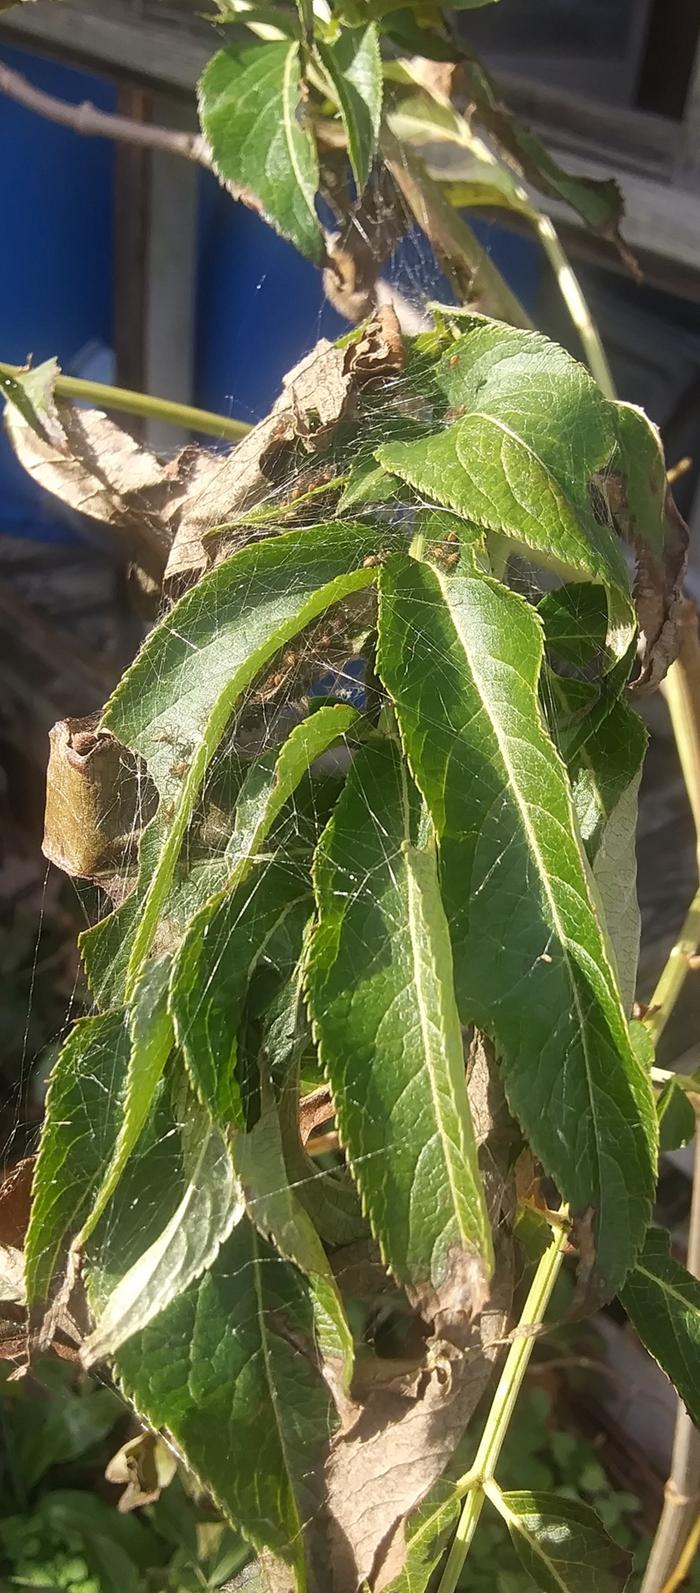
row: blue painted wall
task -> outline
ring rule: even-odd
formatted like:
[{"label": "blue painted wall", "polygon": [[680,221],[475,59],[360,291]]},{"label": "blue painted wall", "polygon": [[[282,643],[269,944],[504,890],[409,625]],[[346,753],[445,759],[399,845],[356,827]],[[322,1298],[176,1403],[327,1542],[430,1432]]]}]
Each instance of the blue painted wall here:
[{"label": "blue painted wall", "polygon": [[[3,242],[0,251],[0,358],[21,364],[31,352],[36,363],[54,354],[68,372],[91,341],[111,346],[113,297],[113,150],[109,141],[76,137],[70,130],[51,124],[0,95],[0,213],[3,219]],[[3,438],[0,442],[0,528],[12,534],[59,538],[70,533],[61,527],[54,502],[28,481]],[[115,89],[108,82],[5,46],[0,53],[3,62],[27,76],[37,87],[76,104],[87,97],[104,110],[114,109]]]},{"label": "blue painted wall", "polygon": [[[31,352],[36,362],[55,354],[64,370],[85,373],[85,351],[92,345],[108,356],[113,340],[113,147],[108,140],[80,137],[39,117],[0,95],[0,211],[6,228],[0,255],[0,358],[21,364]],[[319,272],[242,204],[234,204],[210,175],[201,173],[197,307],[197,344],[194,403],[251,421],[265,415],[279,390],[283,375],[320,336],[335,337],[346,325],[324,299]],[[4,438],[0,440],[0,532],[51,539],[72,538],[75,527],[52,499],[33,485],[16,463]],[[86,98],[105,110],[114,109],[115,91],[110,82],[5,46],[0,58],[47,92],[76,104]],[[526,303],[534,304],[540,268],[533,244],[490,223],[477,224],[483,242]],[[424,237],[416,230],[397,249],[389,271],[410,298],[427,292],[443,299],[447,293]]]}]

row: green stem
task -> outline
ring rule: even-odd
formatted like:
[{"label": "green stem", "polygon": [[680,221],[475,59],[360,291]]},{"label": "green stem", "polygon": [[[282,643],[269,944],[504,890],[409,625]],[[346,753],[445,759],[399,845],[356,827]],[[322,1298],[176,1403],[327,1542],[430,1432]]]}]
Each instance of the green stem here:
[{"label": "green stem", "polygon": [[[700,874],[700,641],[698,631],[698,612],[694,603],[685,599],[678,618],[679,653],[669,672],[663,687],[689,802],[696,830],[698,869]],[[644,1022],[656,1046],[683,987],[690,968],[690,959],[696,954],[700,945],[700,885],[687,912],[679,935],[652,995],[650,1005],[657,1008]]]},{"label": "green stem", "polygon": [[532,217],[540,241],[556,278],[558,287],[572,321],[578,333],[591,372],[606,397],[613,400],[617,397],[613,378],[603,345],[577,277],[566,255],[550,218],[532,207]]},{"label": "green stem", "polygon": [[[240,440],[251,429],[246,423],[173,401],[110,385],[60,374],[56,378],[54,386],[58,397],[85,401],[101,408],[159,420],[184,429],[231,440]],[[0,361],[0,374],[21,378],[25,373],[22,368]]]},{"label": "green stem", "polygon": [[689,959],[696,954],[700,945],[700,887],[694,897],[688,910],[678,938],[671,951],[650,1000],[650,1013],[644,1021],[646,1029],[656,1046],[677,1001],[689,971]]},{"label": "green stem", "polygon": [[489,313],[515,326],[531,328],[532,323],[527,313],[469,227],[451,205],[418,158],[385,127],[381,133],[380,146],[383,157],[409,209],[453,279],[453,283],[465,304],[480,301]]},{"label": "green stem", "polygon": [[567,1227],[563,1225],[540,1260],[520,1318],[519,1325],[502,1370],[473,1465],[456,1485],[457,1494],[467,1494],[462,1513],[438,1589],[438,1593],[454,1593],[484,1502],[484,1485],[492,1480],[536,1339],[535,1329],[542,1323],[559,1273],[568,1236]]}]

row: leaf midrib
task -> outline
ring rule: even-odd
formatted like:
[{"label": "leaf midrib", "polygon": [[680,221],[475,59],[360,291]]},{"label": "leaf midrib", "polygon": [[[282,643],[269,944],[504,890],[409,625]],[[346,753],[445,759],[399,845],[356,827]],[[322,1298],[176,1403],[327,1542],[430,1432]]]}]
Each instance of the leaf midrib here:
[{"label": "leaf midrib", "polygon": [[434,1066],[434,1049],[430,1032],[430,1018],[423,988],[423,965],[417,941],[417,932],[420,926],[420,888],[415,880],[410,866],[406,862],[407,888],[407,902],[412,963],[414,974],[417,1006],[421,1031],[423,1054],[427,1063],[427,1071],[435,1121],[437,1125],[448,1175],[452,1206],[462,1240],[471,1246],[472,1239],[464,1230],[453,1164],[454,1146],[446,1128],[438,1094],[435,1087]]},{"label": "leaf midrib", "polygon": [[[442,587],[445,604],[495,737],[508,779],[509,789],[513,792],[523,825],[552,914],[562,951],[573,996],[573,1003],[578,1017],[591,1112],[595,1131],[594,1136],[600,1197],[599,1222],[603,1225],[602,1193],[604,1185],[599,1144],[599,1124],[594,1091],[592,1085],[590,1061],[586,1030],[577,983],[574,977],[568,939],[563,930],[557,905],[550,888],[548,875],[536,836],[533,831],[526,803],[522,794],[507,750],[490,709],[490,702],[471,654],[467,651],[452,613],[450,594],[442,575],[438,572],[438,579]],[[564,795],[568,805],[573,835],[576,833],[572,802],[565,786]],[[539,718],[539,706],[534,692],[534,712]],[[556,748],[552,745],[553,756],[561,763]],[[563,763],[560,770],[565,773]]]},{"label": "leaf midrib", "polygon": [[316,214],[308,195],[308,179],[300,169],[294,135],[297,131],[303,140],[306,136],[304,128],[295,122],[293,113],[290,117],[290,105],[294,111],[299,98],[292,81],[292,69],[298,55],[298,44],[291,43],[284,64],[282,101],[283,105],[285,137],[295,178],[307,212],[317,226],[318,224]]}]

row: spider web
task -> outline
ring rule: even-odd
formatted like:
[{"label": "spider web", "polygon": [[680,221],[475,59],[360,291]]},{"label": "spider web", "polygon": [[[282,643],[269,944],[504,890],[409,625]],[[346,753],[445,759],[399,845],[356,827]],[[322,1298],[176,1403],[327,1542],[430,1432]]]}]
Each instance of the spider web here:
[{"label": "spider web", "polygon": [[[324,616],[291,642],[255,682],[236,711],[228,732],[209,769],[199,810],[209,810],[210,844],[225,877],[224,852],[230,815],[218,792],[228,784],[233,764],[244,770],[254,756],[281,743],[321,700],[344,702],[366,712],[375,688],[365,645],[372,618],[360,606],[355,616],[350,605],[335,624],[333,614]],[[315,814],[319,827],[332,789],[338,793],[351,756],[346,747],[323,754],[299,793],[289,799],[273,834],[257,861],[285,852],[292,859],[300,828]],[[386,275],[398,287],[400,314],[415,327],[423,318],[426,301],[449,296],[425,238],[414,229],[400,247]],[[324,470],[324,458],[299,451],[255,507],[256,514],[298,501],[302,492],[312,492],[307,507],[323,521],[336,512],[324,502],[324,482],[313,478]],[[337,1179],[344,1162],[335,1138],[331,1111],[315,1125],[319,1149],[304,1181]],[[138,803],[130,833],[124,837],[123,857],[111,886],[115,899],[123,899],[134,886],[141,832],[151,812]],[[415,507],[408,511],[402,496],[397,494],[372,511],[393,532],[410,541]],[[134,1230],[152,1238],[164,1227],[174,1202],[161,1206],[162,1194],[134,1214]],[[546,588],[540,572],[522,561],[512,571],[514,584],[535,602]],[[399,410],[403,400],[413,401],[410,378],[394,377],[384,385],[383,398],[387,413]],[[173,726],[169,749],[173,765],[187,767],[194,748],[179,726]],[[364,1324],[368,1346],[387,1333],[388,1308],[380,1303]],[[200,859],[202,878],[200,897],[193,893],[190,913],[214,890],[211,852]],[[63,1031],[54,1038],[56,1048],[78,1009],[89,1010],[89,997],[79,983],[67,1009]],[[187,1108],[181,1112],[175,1116],[163,1135],[163,1143],[187,1129]],[[100,1229],[104,1248],[110,1248],[115,1231],[109,1205]],[[384,863],[390,870],[402,857],[387,834]],[[132,1155],[133,1165],[155,1148],[152,1137],[145,1150],[140,1141]],[[309,1091],[322,1084],[312,1065],[304,1082]],[[87,919],[86,891],[75,885],[76,902]],[[28,1054],[25,1065],[29,1072],[41,1070],[42,1059]],[[372,417],[376,438],[382,439],[382,409]],[[441,557],[450,562],[454,553],[453,543],[446,537]],[[119,1098],[122,1080],[116,1069],[111,1086],[115,1099]],[[13,1137],[21,1145],[25,1128],[18,1118]],[[299,861],[299,880],[308,876],[308,863]],[[274,534],[274,521],[254,533]],[[379,296],[389,298],[391,290],[384,281]],[[111,901],[105,896],[100,912],[111,911]],[[359,543],[358,565],[367,553]],[[358,889],[367,883],[358,877]]]}]

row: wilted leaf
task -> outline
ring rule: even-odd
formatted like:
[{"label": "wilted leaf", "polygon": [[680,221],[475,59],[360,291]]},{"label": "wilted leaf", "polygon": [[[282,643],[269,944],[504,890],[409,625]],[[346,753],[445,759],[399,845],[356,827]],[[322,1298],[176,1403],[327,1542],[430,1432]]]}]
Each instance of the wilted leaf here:
[{"label": "wilted leaf", "polygon": [[[354,1426],[334,1439],[328,1470],[328,1496],[330,1515],[330,1559],[333,1593],[346,1593],[362,1584],[362,1577],[376,1590],[389,1590],[406,1565],[417,1562],[405,1533],[412,1514],[441,1477],[487,1385],[507,1324],[512,1298],[512,1258],[508,1241],[497,1247],[496,1264],[489,1303],[471,1328],[462,1353],[443,1341],[432,1341],[429,1362],[413,1375],[392,1377],[389,1363],[386,1382],[370,1395]],[[402,1593],[417,1593],[415,1581],[397,1582]]]},{"label": "wilted leaf", "polygon": [[514,1492],[502,1493],[495,1489],[490,1497],[507,1523],[513,1546],[526,1572],[542,1593],[622,1593],[632,1569],[632,1555],[609,1536],[596,1513],[590,1506],[554,1493]]},{"label": "wilted leaf", "polygon": [[249,683],[280,648],[330,605],[371,584],[377,572],[363,563],[368,553],[386,541],[386,528],[335,524],[280,535],[242,549],[185,595],[149,638],[107,705],[101,724],[143,757],[161,796],[161,810],[170,817],[165,828],[157,815],[158,850],[131,950],[131,983],[151,945],[184,839],[209,765],[226,730],[236,703]]},{"label": "wilted leaf", "polygon": [[317,854],[314,871],[320,921],[307,960],[309,1003],[322,1061],[332,1089],[340,1135],[367,1213],[387,1264],[423,1314],[437,1323],[437,1333],[459,1338],[486,1298],[491,1259],[491,1244],[466,1093],[464,1049],[454,997],[449,939],[438,888],[436,861],[429,835],[421,832],[421,807],[394,743],[368,745],[358,753]]},{"label": "wilted leaf", "polygon": [[316,1343],[325,1375],[335,1393],[347,1397],[352,1375],[354,1357],[353,1340],[330,1264],[315,1228],[288,1179],[276,1106],[269,1089],[264,1089],[262,1110],[258,1123],[250,1133],[236,1135],[233,1142],[233,1158],[241,1183],[249,1215],[261,1234],[274,1245],[276,1252],[286,1260],[295,1264],[308,1280],[310,1301],[314,1314]]},{"label": "wilted leaf", "polygon": [[164,568],[172,536],[168,526],[169,513],[178,494],[174,470],[177,460],[167,467],[100,411],[81,408],[55,398],[54,387],[59,365],[53,359],[15,378],[0,373],[0,389],[7,403],[5,424],[13,447],[23,467],[40,486],[56,496],[70,508],[110,526],[119,533],[151,574],[159,576]]},{"label": "wilted leaf", "polygon": [[[117,1372],[126,1391],[154,1428],[166,1427],[220,1507],[257,1548],[268,1547],[302,1575],[305,1553],[313,1554],[314,1522],[319,1520],[323,1496],[323,1462],[332,1428],[330,1397],[315,1364],[313,1311],[306,1282],[291,1264],[277,1257],[245,1218],[223,1247],[210,1271],[122,1349],[117,1359]],[[309,1587],[322,1593],[318,1580],[311,1576]]]},{"label": "wilted leaf", "polygon": [[136,1145],[151,1108],[156,1089],[173,1046],[172,1021],[167,1009],[167,989],[170,970],[170,957],[165,957],[146,965],[126,1017],[130,1043],[129,1063],[124,1085],[120,1125],[112,1156],[107,1165],[93,1204],[80,1232],[79,1243],[83,1244],[96,1226],[112,1195],[126,1164]]},{"label": "wilted leaf", "polygon": [[620,529],[635,551],[637,562],[634,595],[644,645],[634,686],[648,691],[656,687],[677,655],[684,621],[683,583],[688,549],[688,529],[679,513],[667,482],[663,449],[657,428],[651,423],[643,411],[629,404],[616,405],[618,443],[617,464],[620,474],[610,476],[605,487]]},{"label": "wilted leaf", "polygon": [[479,119],[522,176],[537,189],[548,197],[562,200],[576,211],[589,229],[612,242],[633,274],[638,277],[638,266],[619,233],[624,209],[621,189],[615,179],[597,180],[568,173],[555,159],[540,138],[511,112],[499,98],[495,82],[481,64],[472,58],[462,59],[457,70],[460,93],[468,96],[474,103]]},{"label": "wilted leaf", "polygon": [[700,1284],[670,1253],[669,1236],[660,1229],[650,1228],[640,1257],[620,1293],[621,1300],[643,1344],[673,1383],[694,1422],[700,1425]]},{"label": "wilted leaf", "polygon": [[112,876],[123,866],[139,827],[154,813],[156,796],[143,767],[108,733],[98,729],[98,714],[85,719],[65,719],[52,726],[46,786],[45,822],[42,849],[48,859],[71,876],[91,878]]},{"label": "wilted leaf", "polygon": [[686,1093],[672,1079],[661,1091],[657,1103],[660,1137],[660,1151],[664,1152],[685,1146],[694,1138],[696,1124],[696,1118],[694,1108]]},{"label": "wilted leaf", "polygon": [[172,1453],[158,1436],[151,1432],[141,1431],[136,1437],[130,1439],[113,1455],[105,1468],[105,1477],[108,1482],[125,1485],[117,1506],[120,1513],[127,1513],[157,1500],[163,1488],[171,1483],[177,1471],[177,1461]]},{"label": "wilted leaf", "polygon": [[376,151],[381,118],[383,83],[378,31],[375,23],[363,28],[344,27],[333,44],[319,44],[319,53],[337,94],[348,143],[348,152],[359,194],[364,189]]},{"label": "wilted leaf", "polygon": [[208,1113],[189,1100],[182,1129],[184,1173],[187,1183],[177,1208],[159,1235],[122,1277],[99,1310],[95,1328],[85,1343],[82,1357],[86,1366],[115,1353],[120,1346],[154,1319],[211,1266],[225,1240],[243,1216],[244,1204],[227,1143],[219,1129],[212,1125]]},{"label": "wilted leaf", "polygon": [[302,123],[302,85],[299,62],[299,44],[285,40],[247,45],[218,52],[207,65],[199,84],[200,122],[210,145],[215,171],[236,195],[257,206],[268,222],[303,253],[319,264],[323,253],[322,235],[314,204],[319,174],[317,152],[312,134]]},{"label": "wilted leaf", "polygon": [[462,1022],[475,1024],[494,1038],[511,1107],[525,1129],[533,1149],[576,1211],[592,1207],[596,1212],[597,1286],[602,1294],[614,1293],[639,1250],[648,1219],[656,1164],[656,1122],[649,1080],[632,1052],[620,1000],[589,895],[565,772],[543,726],[536,699],[543,647],[539,622],[530,605],[489,578],[437,575],[424,564],[397,557],[382,571],[378,670],[394,700],[407,756],[432,814],[440,847],[443,888],[455,955],[456,988]]},{"label": "wilted leaf", "polygon": [[34,1178],[31,1214],[25,1249],[25,1276],[28,1305],[47,1302],[52,1282],[66,1258],[70,1242],[86,1217],[95,1191],[112,1154],[123,1102],[130,1048],[129,1034],[122,1011],[81,1019],[72,1030],[61,1051],[50,1080],[45,1115]]},{"label": "wilted leaf", "polygon": [[239,1063],[239,1038],[249,985],[257,965],[265,958],[270,937],[292,916],[297,927],[299,951],[303,929],[311,911],[312,901],[308,880],[292,865],[279,862],[253,864],[247,878],[237,889],[216,895],[191,922],[175,959],[170,987],[170,1005],[177,1036],[194,1088],[207,1109],[220,1124],[234,1123],[241,1128],[255,1120],[258,1086],[256,1061],[254,1079],[242,1078]]}]

